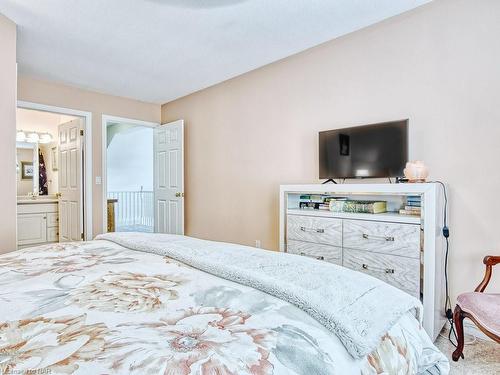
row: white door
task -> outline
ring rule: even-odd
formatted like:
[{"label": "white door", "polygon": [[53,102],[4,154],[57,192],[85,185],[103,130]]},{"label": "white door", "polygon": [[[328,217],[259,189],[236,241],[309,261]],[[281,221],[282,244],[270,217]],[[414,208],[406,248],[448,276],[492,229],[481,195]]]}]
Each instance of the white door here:
[{"label": "white door", "polygon": [[184,123],[183,119],[158,126],[154,131],[154,219],[155,232],[159,233],[184,234],[184,161],[183,163]]},{"label": "white door", "polygon": [[59,242],[78,241],[82,240],[83,229],[82,212],[82,140],[83,136],[82,131],[82,122],[79,118],[63,124],[59,125],[59,154],[59,169],[58,174],[59,192],[61,195],[59,199]]}]

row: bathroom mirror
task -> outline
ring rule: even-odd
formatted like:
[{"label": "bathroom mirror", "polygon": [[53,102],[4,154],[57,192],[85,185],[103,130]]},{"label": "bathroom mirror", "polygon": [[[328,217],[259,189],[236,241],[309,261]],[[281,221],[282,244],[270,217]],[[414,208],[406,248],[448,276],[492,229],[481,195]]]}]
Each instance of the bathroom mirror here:
[{"label": "bathroom mirror", "polygon": [[17,180],[17,195],[20,196],[37,195],[39,190],[39,167],[38,152],[39,148],[37,143],[17,142],[16,145]]}]

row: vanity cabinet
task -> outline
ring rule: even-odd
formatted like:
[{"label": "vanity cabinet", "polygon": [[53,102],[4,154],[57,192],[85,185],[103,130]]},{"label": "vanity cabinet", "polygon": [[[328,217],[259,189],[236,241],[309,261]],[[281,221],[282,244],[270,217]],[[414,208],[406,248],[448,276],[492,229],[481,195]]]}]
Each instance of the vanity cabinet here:
[{"label": "vanity cabinet", "polygon": [[18,204],[17,224],[17,241],[19,248],[39,245],[52,242],[58,242],[59,238],[58,221],[58,202],[42,203],[26,203]]},{"label": "vanity cabinet", "polygon": [[47,219],[45,213],[38,213],[34,214],[22,214],[18,215],[18,246],[24,246],[33,244],[44,243],[47,241]]}]

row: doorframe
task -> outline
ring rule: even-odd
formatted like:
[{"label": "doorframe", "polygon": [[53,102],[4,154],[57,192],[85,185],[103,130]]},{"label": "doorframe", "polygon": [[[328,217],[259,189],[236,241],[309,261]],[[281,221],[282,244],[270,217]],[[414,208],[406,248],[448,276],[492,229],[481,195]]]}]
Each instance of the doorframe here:
[{"label": "doorframe", "polygon": [[160,123],[146,121],[115,116],[111,115],[103,114],[102,117],[101,138],[102,140],[101,159],[102,163],[101,168],[102,182],[102,194],[103,198],[102,205],[102,221],[103,225],[102,229],[103,233],[107,233],[108,218],[107,217],[107,126],[108,122],[120,122],[132,125],[154,128],[160,126]]},{"label": "doorframe", "polygon": [[82,203],[83,208],[82,212],[84,221],[84,240],[93,240],[93,214],[92,210],[93,204],[93,196],[92,192],[93,184],[92,164],[93,160],[92,149],[92,114],[91,112],[56,106],[26,101],[18,100],[16,108],[20,108],[54,113],[73,116],[76,116],[84,118],[84,140],[82,148],[84,152],[83,169],[83,181],[81,194],[83,195]]}]

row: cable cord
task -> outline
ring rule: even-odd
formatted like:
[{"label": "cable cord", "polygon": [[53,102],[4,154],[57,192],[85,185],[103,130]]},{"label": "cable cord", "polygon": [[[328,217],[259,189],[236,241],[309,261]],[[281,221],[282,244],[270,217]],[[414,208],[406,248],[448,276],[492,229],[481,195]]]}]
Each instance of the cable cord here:
[{"label": "cable cord", "polygon": [[[453,311],[449,294],[448,266],[448,262],[450,247],[449,237],[450,233],[448,225],[448,218],[447,214],[448,202],[448,196],[446,186],[443,182],[439,181],[432,181],[429,183],[436,183],[440,184],[443,190],[444,200],[443,223],[443,227],[442,232],[446,242],[445,257],[445,267],[444,271],[445,275],[445,293],[446,293],[444,309],[446,318],[450,325],[450,329],[448,333],[448,339],[453,346],[457,347],[458,338],[455,329],[453,319]],[[451,337],[452,333],[455,339],[455,343]]]},{"label": "cable cord", "polygon": [[[469,341],[464,342],[464,345],[472,345],[476,343],[477,341],[477,339],[474,335],[470,334],[471,340]],[[441,333],[440,332],[439,336],[449,340],[451,338],[449,338],[451,331],[451,325],[450,328],[448,331],[448,336],[445,335]],[[464,335],[465,337],[465,334]]]}]

